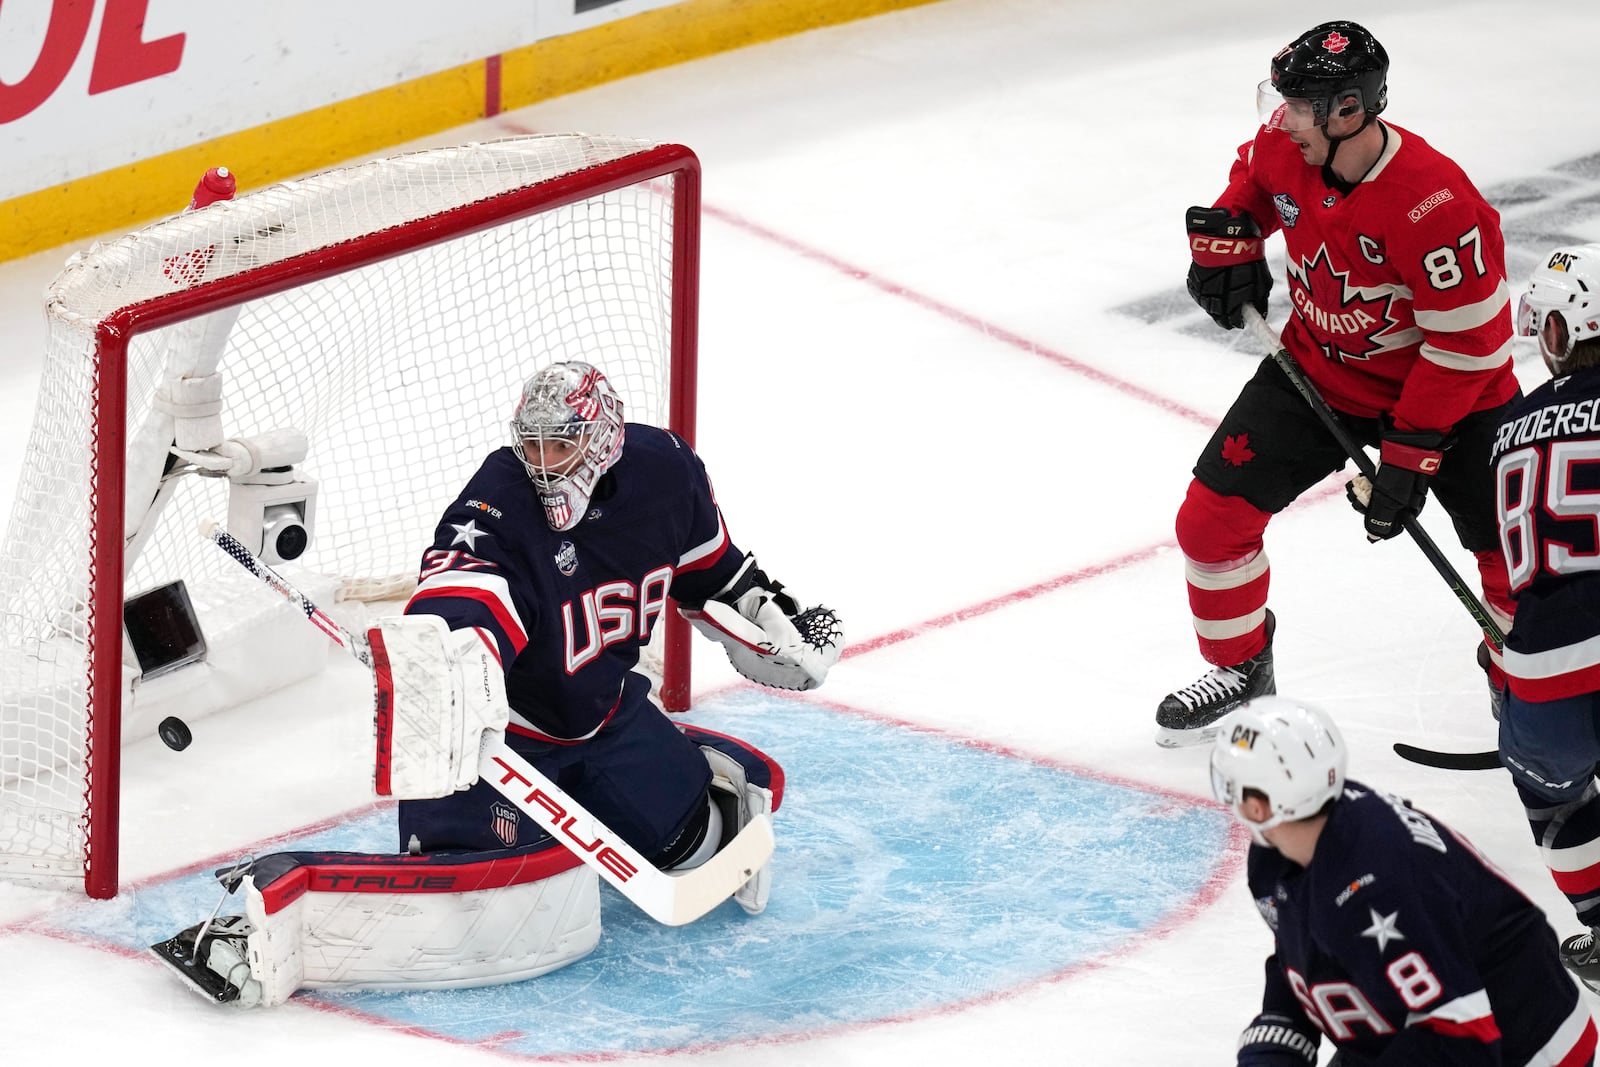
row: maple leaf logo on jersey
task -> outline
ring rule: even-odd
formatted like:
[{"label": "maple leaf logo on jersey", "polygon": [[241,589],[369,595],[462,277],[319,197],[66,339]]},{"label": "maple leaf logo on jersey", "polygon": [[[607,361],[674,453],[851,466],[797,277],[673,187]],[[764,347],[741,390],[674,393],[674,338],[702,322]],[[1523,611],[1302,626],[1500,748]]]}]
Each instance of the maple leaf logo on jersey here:
[{"label": "maple leaf logo on jersey", "polygon": [[1349,286],[1349,271],[1338,271],[1331,263],[1325,243],[1309,261],[1288,262],[1287,269],[1293,307],[1327,358],[1346,362],[1367,360],[1387,347],[1383,335],[1398,322],[1390,313],[1394,292],[1390,286],[1368,288]]},{"label": "maple leaf logo on jersey", "polygon": [[1350,39],[1340,34],[1336,31],[1331,31],[1322,43],[1322,47],[1329,52],[1336,54],[1343,52],[1349,45]]},{"label": "maple leaf logo on jersey", "polygon": [[1241,466],[1254,458],[1256,454],[1250,449],[1247,434],[1241,434],[1236,436],[1229,436],[1225,437],[1221,450],[1224,461],[1233,466]]}]

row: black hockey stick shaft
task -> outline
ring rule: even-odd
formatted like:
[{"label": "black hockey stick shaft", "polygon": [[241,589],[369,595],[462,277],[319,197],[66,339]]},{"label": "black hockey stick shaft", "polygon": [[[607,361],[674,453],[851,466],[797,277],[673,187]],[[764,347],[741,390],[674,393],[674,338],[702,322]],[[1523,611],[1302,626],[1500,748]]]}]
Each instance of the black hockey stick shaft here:
[{"label": "black hockey stick shaft", "polygon": [[[1271,356],[1368,481],[1376,480],[1377,468],[1361,446],[1351,435],[1277,336],[1254,308],[1245,308],[1245,317],[1257,334],[1268,346]],[[1504,646],[1504,634],[1495,620],[1413,515],[1402,520],[1404,528],[1481,629],[1487,642],[1498,652]]]}]

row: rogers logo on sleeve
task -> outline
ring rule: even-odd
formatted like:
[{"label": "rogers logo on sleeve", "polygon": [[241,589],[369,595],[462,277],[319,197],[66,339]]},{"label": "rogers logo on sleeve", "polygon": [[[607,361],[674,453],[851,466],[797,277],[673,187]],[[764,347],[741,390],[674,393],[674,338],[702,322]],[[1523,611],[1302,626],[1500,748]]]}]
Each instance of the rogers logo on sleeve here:
[{"label": "rogers logo on sleeve", "polygon": [[1408,212],[1408,218],[1414,223],[1419,221],[1432,210],[1440,205],[1453,200],[1453,193],[1446,187],[1430,195]]}]

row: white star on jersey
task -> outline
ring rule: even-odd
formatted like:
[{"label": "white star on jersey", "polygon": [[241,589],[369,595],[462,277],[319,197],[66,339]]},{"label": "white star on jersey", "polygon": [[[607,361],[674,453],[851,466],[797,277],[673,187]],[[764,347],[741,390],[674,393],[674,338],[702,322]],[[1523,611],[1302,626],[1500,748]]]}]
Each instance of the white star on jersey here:
[{"label": "white star on jersey", "polygon": [[475,551],[475,542],[477,538],[487,535],[487,531],[483,531],[476,528],[475,521],[470,519],[466,524],[450,524],[453,529],[457,531],[455,538],[451,541],[451,545],[466,543],[469,552]]},{"label": "white star on jersey", "polygon": [[1397,930],[1398,910],[1386,916],[1380,916],[1376,910],[1368,908],[1373,923],[1360,936],[1374,938],[1381,953],[1390,941],[1405,940],[1404,935]]}]

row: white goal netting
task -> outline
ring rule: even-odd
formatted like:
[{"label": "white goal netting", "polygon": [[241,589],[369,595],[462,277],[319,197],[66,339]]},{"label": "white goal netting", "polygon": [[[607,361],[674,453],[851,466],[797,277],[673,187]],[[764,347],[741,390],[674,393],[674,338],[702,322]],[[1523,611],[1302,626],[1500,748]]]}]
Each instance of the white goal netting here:
[{"label": "white goal netting", "polygon": [[[522,379],[545,361],[579,357],[601,365],[624,398],[629,419],[667,425],[675,391],[693,380],[673,363],[692,342],[680,305],[693,290],[686,196],[698,207],[698,171],[685,148],[571,134],[522,138],[409,154],[284,183],[175,217],[73,257],[47,293],[50,334],[36,415],[0,560],[0,878],[87,877],[94,896],[115,891],[117,727],[138,684],[108,670],[108,650],[122,647],[122,598],[182,578],[208,638],[274,604],[271,596],[195,532],[203,519],[227,520],[243,481],[290,498],[305,485],[311,542],[292,572],[326,577],[339,596],[404,597],[441,512],[489,450],[501,446]],[[282,430],[304,435],[304,457],[288,469],[238,476],[252,447],[227,442],[284,440]],[[125,580],[101,580],[126,544]],[[201,382],[221,389],[214,403],[185,390]],[[222,445],[205,445],[220,424]]]}]

